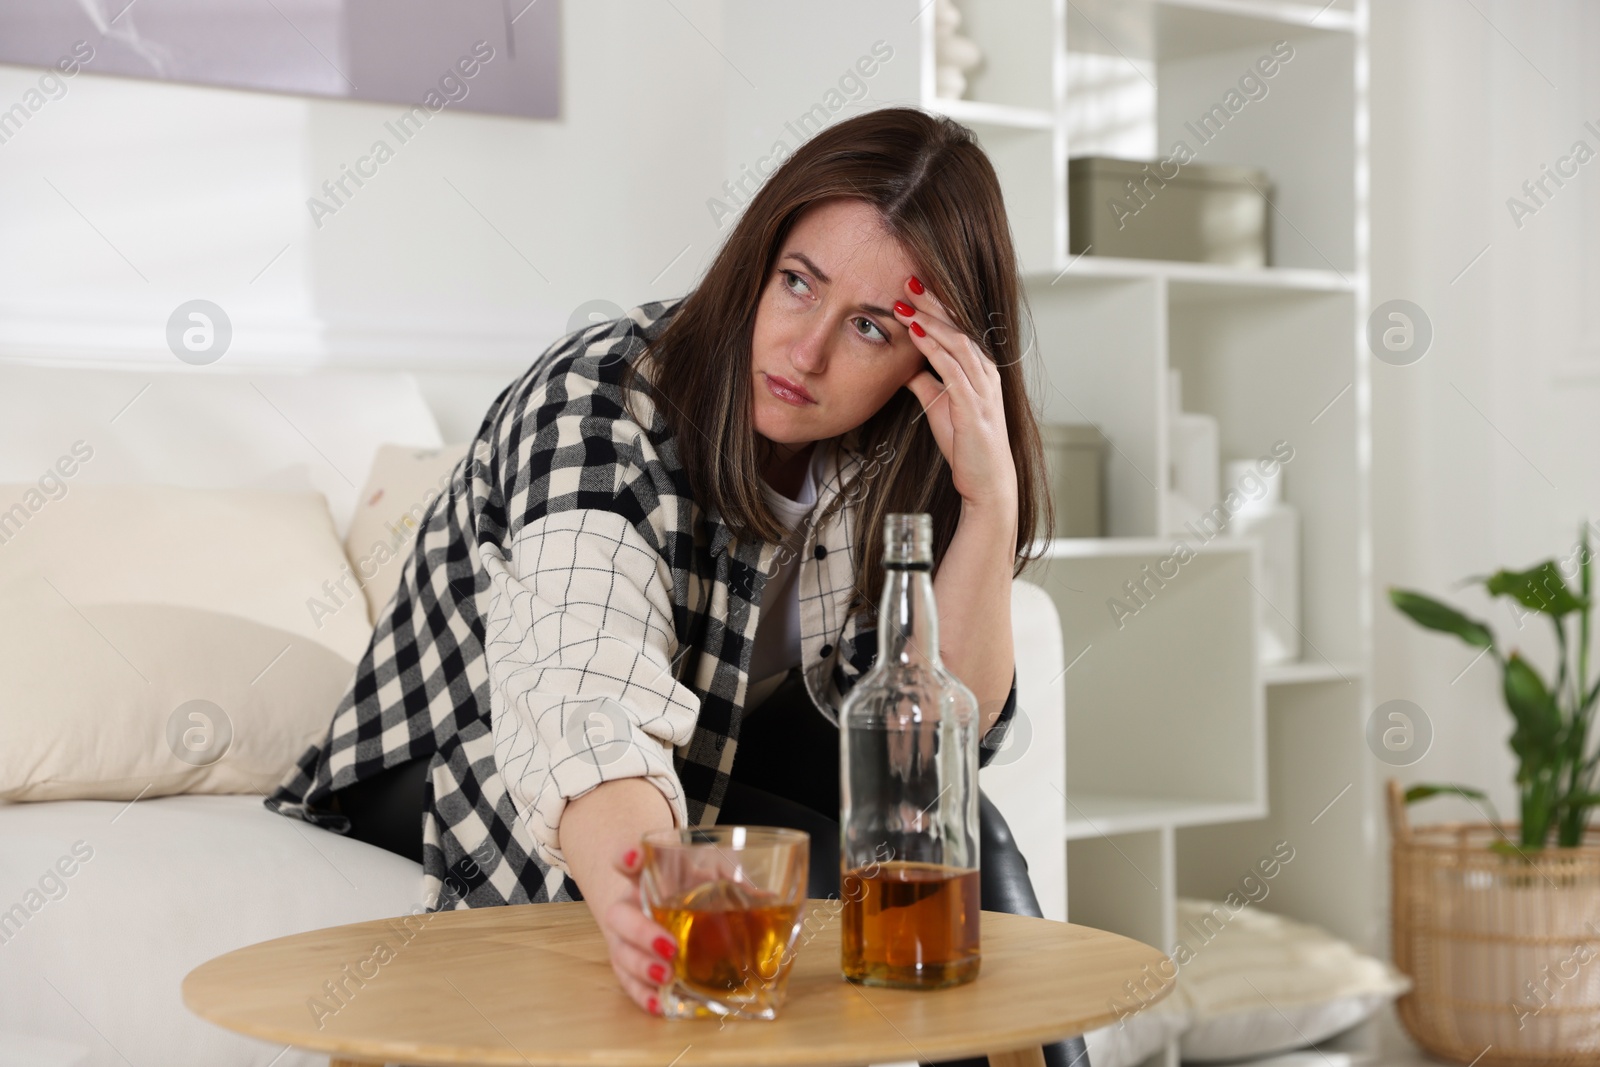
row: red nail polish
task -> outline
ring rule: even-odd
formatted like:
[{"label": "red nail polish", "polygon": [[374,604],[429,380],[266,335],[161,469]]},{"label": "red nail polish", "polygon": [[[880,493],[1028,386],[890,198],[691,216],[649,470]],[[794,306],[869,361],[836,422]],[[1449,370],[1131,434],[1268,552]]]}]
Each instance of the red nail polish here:
[{"label": "red nail polish", "polygon": [[913,293],[919,295],[923,294],[925,290],[923,285],[917,277],[912,276],[908,283],[910,288]]},{"label": "red nail polish", "polygon": [[653,1015],[660,1014],[659,1002],[655,995],[651,995],[648,999],[647,1006],[649,1012]]},{"label": "red nail polish", "polygon": [[657,953],[665,959],[670,960],[674,958],[677,950],[676,944],[670,939],[664,936],[658,936],[652,943],[653,947]]},{"label": "red nail polish", "polygon": [[651,980],[659,984],[665,981],[667,973],[665,965],[661,963],[652,963],[648,971]]},{"label": "red nail polish", "polygon": [[910,331],[916,336],[919,337],[925,336],[925,331],[918,322],[912,321],[909,326]]},{"label": "red nail polish", "polygon": [[910,305],[900,301],[896,301],[893,307],[896,313],[906,317],[910,317],[916,314],[916,309]]},{"label": "red nail polish", "polygon": [[631,849],[624,855],[624,865],[631,868],[635,863],[638,857],[638,849]]}]

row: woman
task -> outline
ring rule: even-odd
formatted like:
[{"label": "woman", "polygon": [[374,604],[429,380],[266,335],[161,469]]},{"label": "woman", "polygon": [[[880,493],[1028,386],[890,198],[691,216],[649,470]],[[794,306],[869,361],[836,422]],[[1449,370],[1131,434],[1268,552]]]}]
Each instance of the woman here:
[{"label": "woman", "polygon": [[[875,658],[883,515],[927,511],[934,518],[935,587],[944,664],[979,697],[987,764],[1016,710],[1009,590],[1045,508],[1039,435],[1022,385],[1017,266],[993,169],[963,126],[911,109],[883,109],[822,130],[765,182],[695,291],[560,338],[492,404],[451,488],[425,516],[408,566],[322,744],[309,750],[267,805],[419,859],[431,908],[585,899],[607,939],[623,991],[651,1013],[671,938],[638,907],[638,839],[649,828],[736,822],[793,825],[813,833],[813,896],[838,895],[838,705]],[[984,797],[983,907],[1039,914],[1020,854]]]}]

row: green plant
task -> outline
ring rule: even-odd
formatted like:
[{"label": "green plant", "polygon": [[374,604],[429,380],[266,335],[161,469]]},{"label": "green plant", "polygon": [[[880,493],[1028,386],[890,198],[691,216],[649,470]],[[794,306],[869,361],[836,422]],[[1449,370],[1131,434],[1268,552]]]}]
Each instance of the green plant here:
[{"label": "green plant", "polygon": [[[1518,760],[1516,782],[1519,789],[1522,848],[1545,848],[1554,829],[1559,847],[1572,847],[1581,844],[1591,808],[1600,804],[1594,781],[1600,753],[1589,754],[1591,728],[1600,682],[1590,685],[1589,664],[1592,583],[1587,525],[1579,537],[1579,589],[1570,589],[1554,559],[1524,571],[1504,570],[1468,581],[1481,584],[1491,596],[1507,596],[1550,619],[1556,636],[1559,660],[1553,684],[1549,684],[1516,649],[1504,656],[1488,626],[1417,592],[1391,588],[1388,594],[1395,607],[1424,628],[1456,635],[1470,646],[1487,650],[1501,666],[1504,698],[1515,724],[1508,742]],[[1407,802],[1443,793],[1482,797],[1479,791],[1456,785],[1422,785],[1408,792]],[[1573,615],[1577,616],[1576,634],[1569,632]]]}]

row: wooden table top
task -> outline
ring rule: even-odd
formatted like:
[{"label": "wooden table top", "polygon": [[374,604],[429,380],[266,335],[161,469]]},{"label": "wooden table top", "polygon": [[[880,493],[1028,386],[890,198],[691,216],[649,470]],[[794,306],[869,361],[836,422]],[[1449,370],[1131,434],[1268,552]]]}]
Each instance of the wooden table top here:
[{"label": "wooden table top", "polygon": [[1088,927],[986,911],[981,913],[982,971],[971,984],[927,992],[856,986],[840,977],[840,901],[809,900],[785,1003],[776,1020],[669,1020],[648,1015],[622,993],[597,926],[582,901],[446,911],[342,926],[261,942],[212,959],[189,973],[181,984],[184,1001],[197,1015],[231,1030],[348,1059],[421,1065],[523,1065],[527,1067],[751,1067],[822,1067],[950,1058],[1028,1048],[1100,1027],[1116,1018],[1118,1004],[1132,1005],[1123,983],[1159,974],[1162,952],[1134,940]]}]

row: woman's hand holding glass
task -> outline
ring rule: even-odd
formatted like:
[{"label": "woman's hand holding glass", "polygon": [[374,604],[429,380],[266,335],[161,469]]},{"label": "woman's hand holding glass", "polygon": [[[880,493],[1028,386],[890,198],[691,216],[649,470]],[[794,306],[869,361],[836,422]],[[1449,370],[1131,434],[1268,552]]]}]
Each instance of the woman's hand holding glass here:
[{"label": "woman's hand holding glass", "polygon": [[643,911],[639,883],[643,862],[642,836],[647,830],[674,825],[674,819],[659,790],[641,778],[625,778],[607,782],[568,803],[560,822],[561,845],[568,867],[607,943],[611,963],[625,994],[647,1012],[660,1014],[657,989],[672,973],[677,941]]},{"label": "woman's hand holding glass", "polygon": [[678,946],[667,930],[649,918],[641,907],[638,880],[642,865],[642,851],[635,845],[617,856],[615,869],[624,878],[627,890],[607,905],[600,925],[608,944],[613,968],[629,997],[651,1014],[661,1013],[656,991],[671,975]]}]

